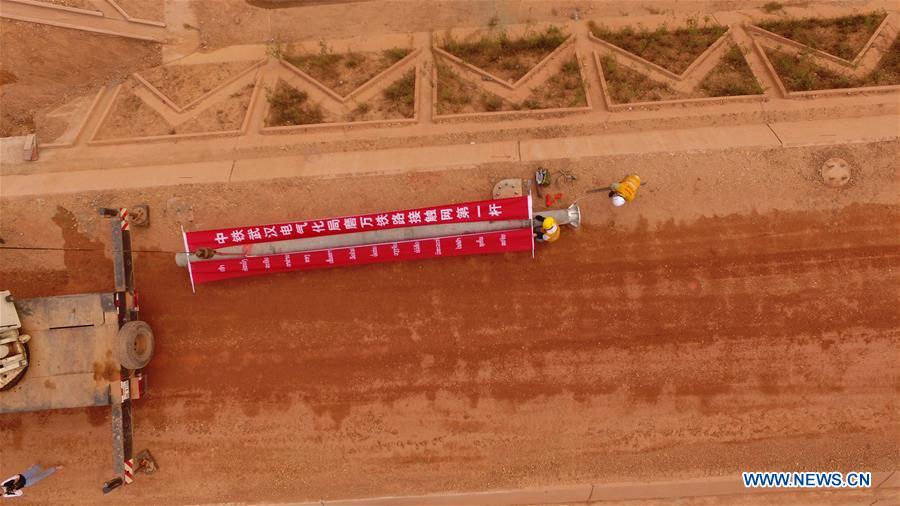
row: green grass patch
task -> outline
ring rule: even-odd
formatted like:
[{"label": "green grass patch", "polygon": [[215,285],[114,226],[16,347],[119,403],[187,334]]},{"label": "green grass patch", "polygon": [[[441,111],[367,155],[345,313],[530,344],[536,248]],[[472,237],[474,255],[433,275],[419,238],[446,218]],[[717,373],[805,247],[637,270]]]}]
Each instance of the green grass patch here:
[{"label": "green grass patch", "polygon": [[872,13],[824,19],[817,18],[789,19],[761,22],[758,26],[773,33],[831,54],[847,60],[852,60],[860,51],[887,15],[883,10]]},{"label": "green grass patch", "polygon": [[687,27],[681,27],[671,30],[663,25],[652,31],[644,28],[635,31],[631,26],[614,31],[590,21],[589,28],[593,35],[658,65],[676,74],[682,73],[711,45],[727,31],[727,27],[719,25],[711,25],[699,26],[696,21],[690,21]]}]

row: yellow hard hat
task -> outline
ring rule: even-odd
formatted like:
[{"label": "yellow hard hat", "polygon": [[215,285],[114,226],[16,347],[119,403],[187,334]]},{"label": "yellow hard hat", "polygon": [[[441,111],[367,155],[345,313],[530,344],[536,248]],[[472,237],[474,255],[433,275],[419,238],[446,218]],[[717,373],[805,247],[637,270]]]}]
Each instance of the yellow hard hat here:
[{"label": "yellow hard hat", "polygon": [[551,228],[555,225],[555,221],[552,217],[549,217],[545,218],[542,224],[542,226],[545,230],[549,230]]}]

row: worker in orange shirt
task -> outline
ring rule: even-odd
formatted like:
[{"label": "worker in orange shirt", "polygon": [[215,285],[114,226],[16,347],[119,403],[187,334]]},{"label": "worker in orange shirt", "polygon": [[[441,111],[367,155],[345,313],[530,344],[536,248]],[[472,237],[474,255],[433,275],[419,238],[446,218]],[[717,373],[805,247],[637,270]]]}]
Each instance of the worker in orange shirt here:
[{"label": "worker in orange shirt", "polygon": [[609,194],[610,199],[613,205],[617,207],[623,206],[626,202],[630,202],[634,200],[641,183],[640,177],[637,175],[628,175],[619,182],[613,183],[610,187],[611,190]]}]

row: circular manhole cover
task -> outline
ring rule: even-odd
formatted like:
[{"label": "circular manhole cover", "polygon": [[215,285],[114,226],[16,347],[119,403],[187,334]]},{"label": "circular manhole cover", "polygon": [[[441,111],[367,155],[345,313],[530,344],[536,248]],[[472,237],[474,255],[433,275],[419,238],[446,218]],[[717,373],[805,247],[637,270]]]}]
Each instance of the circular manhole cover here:
[{"label": "circular manhole cover", "polygon": [[823,181],[827,186],[835,188],[844,186],[851,180],[851,169],[849,165],[844,159],[838,158],[830,158],[824,162],[820,170],[820,173]]}]

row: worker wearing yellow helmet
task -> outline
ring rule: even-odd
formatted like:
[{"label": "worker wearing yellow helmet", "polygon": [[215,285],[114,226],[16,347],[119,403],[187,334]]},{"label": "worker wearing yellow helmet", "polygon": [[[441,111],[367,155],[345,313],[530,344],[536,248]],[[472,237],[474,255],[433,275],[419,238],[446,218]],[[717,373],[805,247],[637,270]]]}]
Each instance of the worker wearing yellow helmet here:
[{"label": "worker wearing yellow helmet", "polygon": [[640,177],[637,175],[629,175],[619,182],[613,183],[610,187],[611,190],[609,196],[612,204],[617,207],[623,206],[626,202],[630,202],[634,200],[641,183]]},{"label": "worker wearing yellow helmet", "polygon": [[538,215],[534,217],[536,224],[534,228],[535,239],[540,242],[555,242],[560,237],[560,227],[552,217],[545,217]]}]

